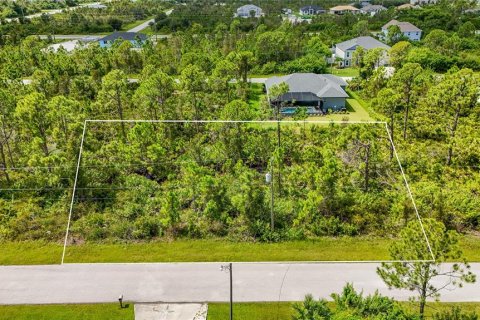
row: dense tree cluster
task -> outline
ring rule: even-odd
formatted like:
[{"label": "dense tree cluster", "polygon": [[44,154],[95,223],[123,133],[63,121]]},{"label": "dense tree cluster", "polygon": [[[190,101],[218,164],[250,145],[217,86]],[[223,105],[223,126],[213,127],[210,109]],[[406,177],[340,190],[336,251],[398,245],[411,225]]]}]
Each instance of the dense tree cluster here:
[{"label": "dense tree cluster", "polygon": [[[330,235],[393,234],[416,216],[400,177],[394,151],[383,127],[290,125],[264,127],[240,124],[194,123],[181,125],[116,123],[107,124],[89,123],[75,201],[72,230],[76,239],[147,239],[164,236],[185,237],[227,236],[238,239],[295,239]],[[230,15],[217,23],[192,20],[167,39],[154,43],[148,42],[142,50],[133,50],[129,42],[117,42],[109,50],[93,45],[68,53],[62,50],[55,53],[44,49],[46,44],[32,36],[20,42],[20,37],[0,47],[0,239],[58,239],[63,235],[84,120],[91,119],[265,120],[274,118],[274,113],[261,88],[247,82],[252,73],[326,72],[330,43],[365,34],[375,24],[380,25],[394,13],[392,8],[374,18],[325,15],[314,19],[311,25],[300,26],[260,19],[235,19]],[[479,201],[479,76],[461,56],[477,57],[478,40],[473,31],[476,21],[472,20],[446,30],[432,30],[419,45],[399,40],[390,51],[391,63],[397,70],[391,75],[378,65],[382,50],[358,51],[354,54],[361,76],[350,84],[371,107],[372,116],[385,121],[407,173],[421,214],[441,220],[449,228],[463,231],[478,230],[480,224]],[[267,171],[273,171],[275,232],[269,230],[271,191],[263,178]],[[140,1],[125,6],[136,6],[142,16],[156,12],[139,10],[149,2]],[[179,4],[173,12],[195,8]],[[443,4],[420,11],[440,10]],[[164,15],[156,20],[180,18],[172,14],[171,18]],[[306,115],[299,112],[294,117],[303,120]]]},{"label": "dense tree cluster", "polygon": [[[300,238],[323,235],[388,233],[413,218],[396,164],[388,157],[390,147],[383,128],[348,127],[285,126],[281,128],[279,148],[276,128],[235,125],[202,125],[176,126],[120,123],[104,126],[92,125],[87,132],[75,206],[73,230],[78,237],[92,239],[114,238],[143,239],[165,235],[194,237],[229,236],[244,239]],[[1,51],[2,69],[1,107],[2,229],[2,238],[60,238],[65,221],[84,119],[228,119],[243,120],[272,118],[272,111],[265,99],[249,105],[253,88],[245,81],[255,62],[262,59],[268,64],[284,58],[269,50],[268,43],[257,40],[288,35],[283,31],[252,34],[252,52],[243,47],[247,35],[231,33],[202,38],[188,32],[155,45],[149,43],[142,52],[132,51],[129,42],[118,43],[108,50],[93,46],[71,53],[42,51],[42,43],[30,38],[19,46],[7,46]],[[274,189],[277,233],[271,233],[268,225],[270,214],[270,193],[263,176],[269,170],[274,170],[276,182]],[[315,36],[297,39],[304,46],[303,57],[326,54],[325,45]],[[26,86],[20,81],[28,77],[32,82]],[[127,74],[137,74],[134,82]],[[262,46],[262,52],[255,50],[255,46]]]},{"label": "dense tree cluster", "polygon": [[[0,17],[0,44],[6,43],[11,44],[19,44],[21,40],[30,35],[51,35],[53,39],[56,34],[89,34],[102,33],[122,30],[123,27],[140,20],[143,20],[156,14],[164,10],[168,6],[167,4],[149,0],[133,1],[114,1],[106,4],[106,8],[93,8],[72,3],[68,6],[61,2],[52,1],[53,4],[64,4],[57,8],[64,9],[61,13],[51,15],[46,13],[41,14],[38,17],[28,18],[28,14],[35,13],[22,6],[20,14],[15,15],[18,19],[7,20]],[[36,0],[35,2],[26,2],[29,4],[37,4]],[[17,6],[19,2],[10,2]],[[8,11],[8,8],[3,8],[4,11]]]},{"label": "dense tree cluster", "polygon": [[390,78],[386,78],[384,69],[380,68],[375,71],[373,76],[364,82],[363,95],[373,98],[370,102],[374,110],[382,114],[388,122],[388,126],[396,144],[401,146],[411,178],[422,191],[417,194],[417,199],[430,215],[439,219],[451,228],[478,228],[479,224],[478,200],[479,162],[479,148],[478,131],[480,111],[479,106],[479,96],[480,76],[471,70],[454,68],[442,75],[436,74],[416,63],[404,62]]}]

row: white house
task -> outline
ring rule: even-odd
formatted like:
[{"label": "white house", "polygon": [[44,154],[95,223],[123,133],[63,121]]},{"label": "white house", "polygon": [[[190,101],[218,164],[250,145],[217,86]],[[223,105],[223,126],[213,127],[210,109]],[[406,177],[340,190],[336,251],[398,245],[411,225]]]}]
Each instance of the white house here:
[{"label": "white house", "polygon": [[235,16],[238,17],[246,18],[253,17],[258,18],[264,15],[263,11],[260,7],[250,4],[246,5],[245,5],[238,8],[236,13]]},{"label": "white house", "polygon": [[[341,67],[348,67],[352,66],[352,62],[353,54],[357,48],[357,47],[361,47],[367,50],[378,48],[382,48],[388,51],[391,47],[369,36],[362,36],[364,37],[359,37],[346,41],[336,44],[334,50],[334,54],[335,58],[341,59],[340,64]],[[387,62],[387,54],[385,54],[381,62],[380,60],[380,65],[385,65]]]},{"label": "white house", "polygon": [[421,38],[422,34],[422,30],[417,27],[414,25],[408,22],[401,22],[396,20],[392,20],[386,24],[382,27],[382,32],[386,38],[387,34],[388,36],[388,28],[393,25],[395,25],[399,27],[402,34],[410,40],[413,41],[419,41]]},{"label": "white house", "polygon": [[410,4],[415,5],[419,5],[432,4],[436,4],[437,2],[437,0],[410,0]]}]

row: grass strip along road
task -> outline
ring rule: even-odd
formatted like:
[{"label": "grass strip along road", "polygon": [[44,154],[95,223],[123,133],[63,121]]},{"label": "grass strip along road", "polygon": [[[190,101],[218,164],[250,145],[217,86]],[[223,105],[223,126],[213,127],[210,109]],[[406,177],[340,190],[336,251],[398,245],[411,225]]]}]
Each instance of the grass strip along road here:
[{"label": "grass strip along road", "polygon": [[[113,319],[120,320],[134,320],[134,308],[132,304],[129,304],[128,308],[121,309],[118,304],[80,304],[78,305],[31,305],[9,306],[0,306],[0,320],[14,319],[19,320],[49,320],[53,319],[58,320],[109,320]],[[288,320],[292,319],[293,312],[292,303],[286,302],[278,303],[274,302],[266,303],[234,303],[234,315],[236,320],[270,320],[274,319],[283,320]],[[464,311],[480,313],[480,303],[428,303],[426,310],[428,317],[437,312],[449,310],[452,306],[458,306]],[[225,303],[214,303],[209,305],[208,320],[224,320],[229,318],[229,304]],[[400,302],[400,305],[405,309],[411,312],[416,312],[417,305],[409,302]]]},{"label": "grass strip along road", "polygon": [[[86,243],[79,245],[72,245],[67,247],[65,263],[92,263],[149,262],[204,262],[227,261],[241,262],[246,261],[372,261],[389,259],[388,248],[393,239],[369,238],[355,238],[343,237],[341,238],[320,238],[316,240],[272,243],[230,242],[222,239],[202,240],[178,240],[171,242],[150,242],[125,244],[117,243]],[[28,242],[5,242],[1,243],[0,265],[16,265],[59,264],[63,248],[61,244],[37,241]],[[472,262],[480,262],[480,238],[472,236],[466,236],[461,238],[461,245],[468,260]]]}]

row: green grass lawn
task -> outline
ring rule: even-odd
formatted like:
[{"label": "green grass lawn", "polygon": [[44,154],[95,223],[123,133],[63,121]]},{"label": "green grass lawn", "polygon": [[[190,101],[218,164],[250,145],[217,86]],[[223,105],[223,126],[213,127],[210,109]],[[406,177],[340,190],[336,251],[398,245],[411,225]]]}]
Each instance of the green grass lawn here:
[{"label": "green grass lawn", "polygon": [[[291,320],[293,315],[292,304],[288,302],[274,303],[238,303],[234,304],[233,311],[235,320]],[[229,303],[210,303],[208,310],[208,320],[229,320]]]},{"label": "green grass lawn", "polygon": [[313,241],[302,241],[275,243],[248,243],[230,242],[222,240],[195,240],[177,241],[169,243],[161,242],[122,245],[114,244],[92,244],[67,247],[66,262],[166,262],[231,261],[235,262],[256,261],[315,261],[330,260],[334,261],[351,260],[367,260],[388,259],[388,249],[389,240],[382,239],[352,238],[324,238]]},{"label": "green grass lawn", "polygon": [[[134,309],[133,304],[128,304],[128,308],[120,309],[118,304],[71,304],[69,305],[12,305],[0,306],[0,320],[14,319],[17,320],[77,320],[134,320]],[[235,320],[291,320],[293,313],[292,302],[267,302],[265,303],[235,303],[233,311]],[[436,303],[427,303],[426,312],[427,317],[437,312],[448,310],[455,305],[465,311],[480,313],[480,303]],[[229,320],[229,303],[209,303],[208,320]],[[404,309],[412,313],[417,312],[417,305],[410,302],[400,302]]]},{"label": "green grass lawn", "polygon": [[328,71],[329,72],[337,76],[344,77],[356,77],[359,75],[359,71],[358,68],[355,68],[351,67],[349,68],[329,68]]},{"label": "green grass lawn", "polygon": [[134,320],[134,309],[133,304],[129,304],[127,308],[121,309],[118,304],[77,304],[73,305],[16,305],[0,306],[0,320],[58,320]]},{"label": "green grass lawn", "polygon": [[[288,302],[272,303],[235,303],[233,309],[234,315],[234,319],[239,320],[291,320],[293,313],[292,303]],[[426,316],[429,317],[435,313],[448,310],[453,306],[457,306],[468,312],[475,312],[480,314],[480,303],[428,303],[426,309]],[[229,303],[209,303],[208,320],[229,320]],[[417,305],[410,302],[400,302],[400,305],[409,312],[413,313],[417,313]]]},{"label": "green grass lawn", "polygon": [[346,98],[348,113],[335,113],[329,114],[325,116],[319,116],[309,117],[308,120],[337,121],[343,121],[347,119],[347,121],[374,121],[374,120],[367,111],[356,99],[352,98]]},{"label": "green grass lawn", "polygon": [[[200,240],[179,240],[172,242],[164,242],[160,241],[140,243],[118,244],[87,243],[80,245],[68,246],[65,261],[69,263],[122,262],[178,262],[253,261],[337,261],[352,260],[356,261],[389,260],[388,247],[392,240],[386,239],[361,237],[353,238],[344,238],[320,238],[316,240],[273,243],[230,242],[222,239]],[[5,242],[0,244],[0,265],[17,265],[56,264],[60,263],[62,251],[62,245],[57,243],[38,242]],[[480,262],[480,238],[472,236],[462,238],[461,244],[467,259],[473,262]]]},{"label": "green grass lawn", "polygon": [[347,88],[346,91],[352,99],[355,99],[362,109],[366,111],[372,118],[372,120],[375,120],[384,119],[384,117],[374,111],[371,106],[370,103],[362,99],[357,92],[355,92]]},{"label": "green grass lawn", "polygon": [[325,116],[313,116],[308,118],[307,120],[336,121],[345,121],[343,120],[352,121],[374,121],[375,119],[371,117],[369,113],[365,107],[356,99],[352,96],[350,92],[348,92],[351,97],[346,99],[347,113],[332,113]]},{"label": "green grass lawn", "polygon": [[263,84],[255,83],[251,83],[249,84],[248,95],[248,103],[254,110],[258,110],[260,106],[260,103],[261,97],[265,95],[264,90],[264,86]]}]

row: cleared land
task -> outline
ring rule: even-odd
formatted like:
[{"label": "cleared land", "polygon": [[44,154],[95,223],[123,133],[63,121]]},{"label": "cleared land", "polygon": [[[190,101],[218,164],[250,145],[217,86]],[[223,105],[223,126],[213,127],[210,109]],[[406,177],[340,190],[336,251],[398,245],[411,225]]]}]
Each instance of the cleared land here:
[{"label": "cleared land", "polygon": [[[321,238],[316,240],[274,243],[241,243],[215,239],[209,240],[179,240],[171,242],[154,242],[123,244],[119,243],[105,244],[86,243],[67,247],[66,263],[123,262],[174,262],[251,261],[334,261],[354,260],[356,261],[389,260],[388,247],[393,240],[376,238],[346,238]],[[5,242],[1,244],[0,265],[9,265],[59,264],[62,251],[62,245],[57,243],[37,242]],[[472,236],[462,237],[462,247],[468,260],[472,262],[480,262],[480,238]]]}]

